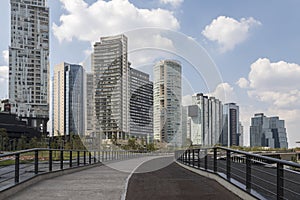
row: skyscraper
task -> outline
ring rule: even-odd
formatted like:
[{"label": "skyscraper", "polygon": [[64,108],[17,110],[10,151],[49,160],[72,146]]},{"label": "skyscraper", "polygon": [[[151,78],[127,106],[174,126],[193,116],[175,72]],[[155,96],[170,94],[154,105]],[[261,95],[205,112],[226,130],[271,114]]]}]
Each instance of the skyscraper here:
[{"label": "skyscraper", "polygon": [[140,137],[147,138],[148,141],[153,139],[153,83],[149,79],[149,75],[136,69],[129,67],[129,74],[130,96],[130,110],[129,108],[130,114],[130,136]]},{"label": "skyscraper", "polygon": [[255,114],[253,118],[251,118],[250,135],[250,146],[261,146],[275,148],[288,148],[287,137],[286,129],[284,124],[284,120],[279,120],[279,117],[267,117],[262,113],[257,113],[259,114]]},{"label": "skyscraper", "polygon": [[162,142],[171,143],[175,145],[182,145],[181,110],[182,93],[181,88],[181,65],[178,61],[172,60],[164,60],[157,63],[154,67],[154,126],[154,139]]},{"label": "skyscraper", "polygon": [[239,144],[238,131],[239,133],[239,106],[234,103],[228,103],[223,105],[223,126],[222,133],[220,139],[220,143],[224,146],[238,146]]},{"label": "skyscraper", "polygon": [[213,97],[207,98],[209,97],[202,94],[203,93],[199,93],[192,96],[192,105],[189,106],[189,115],[191,122],[190,124],[191,128],[191,140],[193,144],[197,145],[210,146],[218,143],[221,132],[222,126],[222,105],[221,101]]},{"label": "skyscraper", "polygon": [[16,0],[10,0],[11,8],[11,43],[9,49],[9,97],[12,104],[12,113],[16,113],[21,119],[27,122],[30,126],[40,128],[42,132],[46,133],[46,125],[49,118],[49,94],[48,90],[49,78],[49,9],[45,0],[28,0],[24,1]]},{"label": "skyscraper", "polygon": [[94,87],[94,127],[96,132],[103,134],[104,139],[112,139],[114,134],[118,139],[125,139],[125,135],[127,135],[129,131],[129,84],[127,50],[127,37],[124,35],[115,35],[117,36],[103,37],[100,38],[100,42],[95,42],[94,47],[93,61]]},{"label": "skyscraper", "polygon": [[53,91],[54,97],[53,101],[54,109],[54,136],[63,135],[71,135],[69,134],[84,135],[84,90],[83,86],[84,78],[84,71],[82,66],[78,65],[71,64],[64,63],[57,65],[54,69],[54,84]]},{"label": "skyscraper", "polygon": [[94,95],[93,94],[94,90],[93,79],[93,73],[89,72],[91,73],[86,73],[85,80],[85,93],[84,97],[85,107],[85,131],[84,131],[86,135],[90,135],[91,136],[94,132],[94,128],[93,130],[94,124],[93,125],[94,121],[94,103],[93,99]]}]

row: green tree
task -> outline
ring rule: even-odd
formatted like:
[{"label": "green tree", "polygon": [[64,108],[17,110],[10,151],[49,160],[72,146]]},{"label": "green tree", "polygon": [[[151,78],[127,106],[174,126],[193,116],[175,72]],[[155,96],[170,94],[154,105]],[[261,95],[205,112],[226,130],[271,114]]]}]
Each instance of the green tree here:
[{"label": "green tree", "polygon": [[9,139],[8,135],[7,134],[6,129],[2,128],[0,130],[0,139],[1,139],[0,143],[1,141],[0,146],[0,150],[4,151],[7,150],[7,146]]},{"label": "green tree", "polygon": [[23,134],[18,140],[17,145],[17,149],[19,150],[23,150],[27,148],[27,143],[26,138]]},{"label": "green tree", "polygon": [[38,143],[38,139],[35,137],[31,138],[31,139],[29,143],[29,148],[38,148],[39,147]]}]

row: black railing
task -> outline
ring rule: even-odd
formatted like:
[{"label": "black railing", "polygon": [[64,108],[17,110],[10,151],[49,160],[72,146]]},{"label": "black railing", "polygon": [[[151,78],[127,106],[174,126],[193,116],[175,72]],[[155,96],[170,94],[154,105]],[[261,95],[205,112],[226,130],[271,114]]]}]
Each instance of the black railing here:
[{"label": "black railing", "polygon": [[12,153],[0,154],[0,192],[5,190],[34,177],[40,174],[47,173],[54,171],[57,171],[91,165],[108,161],[129,159],[134,158],[141,156],[156,155],[160,152],[150,153],[137,151],[107,150],[96,151],[76,150],[48,149],[40,148],[35,148],[37,149],[32,149],[15,152]]},{"label": "black railing", "polygon": [[223,147],[214,147],[212,148],[201,148],[176,151],[175,156],[178,161],[184,164],[194,168],[216,174],[231,183],[255,197],[259,199],[300,199],[300,164],[288,161],[273,158],[250,153]]}]

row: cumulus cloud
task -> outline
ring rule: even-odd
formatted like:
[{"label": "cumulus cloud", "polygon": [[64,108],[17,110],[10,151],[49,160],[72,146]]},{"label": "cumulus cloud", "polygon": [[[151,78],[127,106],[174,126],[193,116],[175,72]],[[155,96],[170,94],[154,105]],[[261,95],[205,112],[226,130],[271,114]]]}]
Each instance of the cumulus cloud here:
[{"label": "cumulus cloud", "polygon": [[233,87],[228,83],[220,83],[212,93],[207,94],[208,96],[212,96],[217,98],[221,100],[223,103],[234,102],[236,101],[236,95],[235,95]]},{"label": "cumulus cloud", "polygon": [[249,83],[247,90],[249,97],[263,103],[267,105],[261,112],[263,112],[268,116],[278,116],[286,122],[286,126],[289,140],[289,145],[295,146],[295,140],[299,140],[298,132],[299,128],[300,104],[300,86],[299,82],[300,78],[300,65],[293,63],[289,63],[285,61],[272,62],[267,58],[259,58],[251,65],[251,69],[248,76],[248,79],[239,82],[240,83],[244,81]]},{"label": "cumulus cloud", "polygon": [[9,59],[9,51],[7,50],[3,50],[2,53],[3,58],[6,64],[7,65],[8,65]]},{"label": "cumulus cloud", "polygon": [[192,95],[186,95],[182,97],[182,105],[185,106],[192,105]]},{"label": "cumulus cloud", "polygon": [[269,59],[265,58],[260,58],[251,65],[251,70],[248,78],[250,89],[248,92],[249,96],[257,99],[263,102],[270,103],[275,106],[279,108],[300,108],[300,86],[299,82],[300,78],[300,65],[294,63],[290,63],[283,61],[276,62],[272,63]]},{"label": "cumulus cloud", "polygon": [[164,4],[168,4],[174,7],[176,7],[180,6],[183,2],[185,0],[160,0],[160,3]]},{"label": "cumulus cloud", "polygon": [[164,9],[141,9],[136,7],[127,0],[113,0],[109,1],[99,0],[90,5],[89,5],[82,0],[59,0],[62,2],[63,6],[67,13],[60,17],[60,24],[53,23],[53,31],[55,36],[60,42],[64,41],[71,41],[75,38],[79,40],[92,42],[99,40],[100,36],[113,35],[125,32],[129,30],[146,27],[154,27],[178,30],[180,25],[178,21],[174,16],[172,12]]},{"label": "cumulus cloud", "polygon": [[251,28],[258,25],[261,25],[261,22],[258,21],[251,17],[249,18],[243,18],[238,21],[236,19],[224,16],[219,16],[218,18],[213,20],[210,24],[206,26],[202,33],[208,40],[215,41],[219,44],[222,52],[226,52],[226,51],[234,49],[235,46],[243,42],[248,38],[250,29]]},{"label": "cumulus cloud", "polygon": [[240,88],[245,88],[249,87],[249,81],[245,78],[243,77],[239,79],[236,83]]},{"label": "cumulus cloud", "polygon": [[0,66],[0,99],[5,98],[9,97],[8,96],[8,73],[9,69],[8,66]]}]

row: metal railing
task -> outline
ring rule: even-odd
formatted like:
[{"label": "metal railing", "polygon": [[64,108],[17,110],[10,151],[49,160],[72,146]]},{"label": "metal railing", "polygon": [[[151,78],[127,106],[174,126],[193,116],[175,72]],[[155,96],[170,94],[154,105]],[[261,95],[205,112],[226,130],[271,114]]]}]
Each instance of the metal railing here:
[{"label": "metal railing", "polygon": [[300,164],[288,161],[273,158],[250,153],[223,147],[215,147],[211,148],[201,148],[175,151],[175,158],[180,162],[191,167],[213,173],[219,176],[255,197],[259,199],[300,199]]},{"label": "metal railing", "polygon": [[40,174],[46,173],[85,166],[109,161],[120,160],[135,158],[140,156],[157,155],[157,153],[151,153],[136,151],[128,151],[104,150],[98,151],[76,150],[50,149],[37,148],[33,149],[14,152],[12,153],[0,154],[0,192],[15,186]]}]

